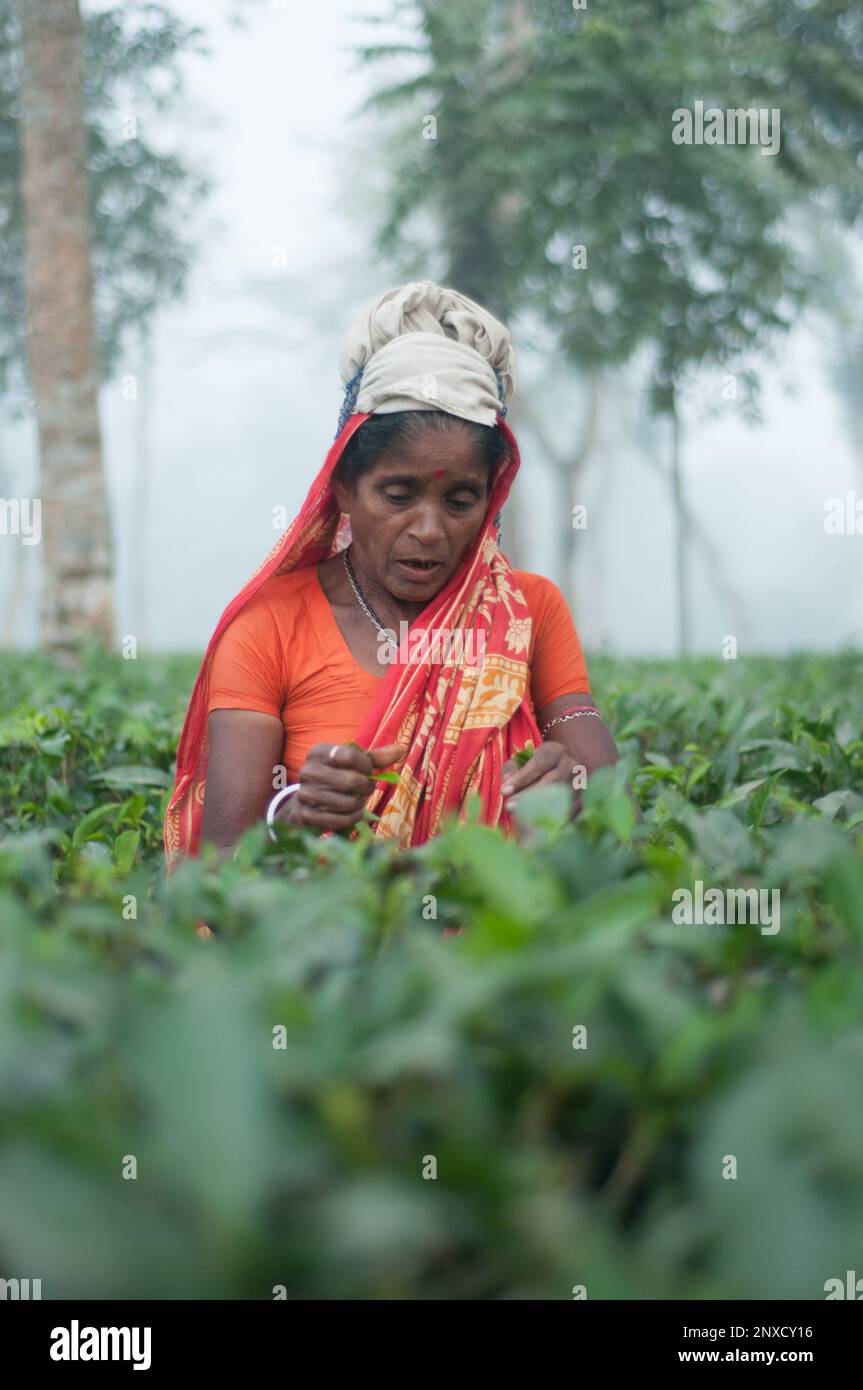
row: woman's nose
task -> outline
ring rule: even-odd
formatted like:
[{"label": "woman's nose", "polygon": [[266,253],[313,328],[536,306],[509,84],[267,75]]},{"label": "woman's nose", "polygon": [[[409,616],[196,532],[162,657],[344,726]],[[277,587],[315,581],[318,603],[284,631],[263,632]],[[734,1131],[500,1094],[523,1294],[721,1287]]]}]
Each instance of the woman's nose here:
[{"label": "woman's nose", "polygon": [[425,544],[433,543],[445,535],[442,511],[436,506],[428,505],[417,508],[411,515],[409,527],[409,535]]}]

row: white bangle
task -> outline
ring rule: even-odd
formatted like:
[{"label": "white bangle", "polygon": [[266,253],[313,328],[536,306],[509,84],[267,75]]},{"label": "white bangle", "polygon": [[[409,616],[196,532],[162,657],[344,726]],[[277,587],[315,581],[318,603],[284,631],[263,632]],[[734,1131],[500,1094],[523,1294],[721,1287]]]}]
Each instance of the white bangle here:
[{"label": "white bangle", "polygon": [[276,842],[277,838],[273,828],[275,813],[285,799],[296,792],[300,788],[300,783],[295,783],[278,791],[272,799],[269,804],[266,815],[266,822],[270,839]]}]

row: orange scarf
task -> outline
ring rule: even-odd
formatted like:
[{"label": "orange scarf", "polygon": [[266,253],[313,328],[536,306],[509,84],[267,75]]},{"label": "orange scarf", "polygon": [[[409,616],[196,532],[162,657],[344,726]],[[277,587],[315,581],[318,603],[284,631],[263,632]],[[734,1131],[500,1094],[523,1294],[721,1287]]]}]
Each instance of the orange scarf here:
[{"label": "orange scarf", "polygon": [[[473,633],[474,650],[482,650],[482,661],[473,667],[458,657],[435,661],[442,653],[432,645],[431,659],[391,664],[355,740],[362,748],[398,742],[408,747],[397,784],[376,786],[365,805],[381,818],[373,824],[376,835],[396,841],[401,848],[423,843],[437,832],[443,816],[451,812],[464,820],[466,797],[479,793],[483,823],[511,830],[511,819],[501,803],[501,768],[529,739],[538,747],[542,739],[527,695],[532,620],[509,563],[498,547],[494,520],[508,495],[521,462],[514,436],[500,415],[497,420],[509,444],[509,459],[494,481],[484,523],[459,569],[410,627],[410,646],[419,630],[466,634],[462,640],[470,655],[468,634]],[[268,578],[330,558],[348,543],[349,521],[342,523],[331,485],[332,473],[350,437],[370,416],[352,414],[335,441],[299,513],[242,590],[226,607],[209,643],[192,693],[178,747],[175,787],[165,815],[164,840],[168,874],[184,855],[198,854],[206,780],[208,743],[206,727],[210,664],[219,637],[240,610]]]}]

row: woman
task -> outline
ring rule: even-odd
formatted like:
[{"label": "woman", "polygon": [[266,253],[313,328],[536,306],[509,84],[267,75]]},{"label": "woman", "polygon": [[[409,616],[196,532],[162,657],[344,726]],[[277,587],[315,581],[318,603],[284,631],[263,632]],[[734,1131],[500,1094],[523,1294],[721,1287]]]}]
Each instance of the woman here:
[{"label": "woman", "polygon": [[[427,841],[450,814],[463,815],[468,796],[479,793],[483,821],[509,830],[518,793],[557,781],[574,788],[597,767],[618,760],[614,742],[593,704],[579,639],[560,590],[540,576],[513,570],[498,546],[497,520],[520,464],[518,447],[503,418],[515,381],[510,333],[491,314],[460,294],[424,280],[385,293],[362,314],[348,334],[339,364],[346,391],[339,432],[299,514],[242,592],[227,607],[205,654],[179,743],[176,786],[165,819],[165,844],[169,873],[183,854],[196,854],[202,837],[227,855],[245,829],[263,817],[326,831],[351,830],[369,809],[376,834],[406,847]],[[379,780],[375,774],[396,764],[399,779]],[[527,762],[514,755],[532,744]]]}]

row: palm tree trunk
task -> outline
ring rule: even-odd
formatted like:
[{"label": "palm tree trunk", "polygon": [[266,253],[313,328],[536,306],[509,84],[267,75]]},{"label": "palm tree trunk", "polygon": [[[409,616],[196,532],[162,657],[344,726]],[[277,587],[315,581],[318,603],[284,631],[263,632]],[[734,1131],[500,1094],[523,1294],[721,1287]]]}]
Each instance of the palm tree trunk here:
[{"label": "palm tree trunk", "polygon": [[18,0],[22,31],[22,142],[28,312],[28,351],[39,438],[43,533],[43,575],[40,617],[43,646],[74,653],[83,637],[94,633],[110,645],[114,641],[113,556],[109,506],[101,449],[90,251],[90,228],[84,112],[82,28],[78,0]]}]

